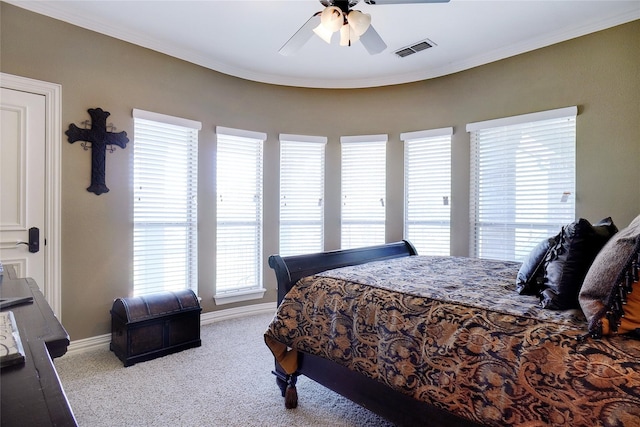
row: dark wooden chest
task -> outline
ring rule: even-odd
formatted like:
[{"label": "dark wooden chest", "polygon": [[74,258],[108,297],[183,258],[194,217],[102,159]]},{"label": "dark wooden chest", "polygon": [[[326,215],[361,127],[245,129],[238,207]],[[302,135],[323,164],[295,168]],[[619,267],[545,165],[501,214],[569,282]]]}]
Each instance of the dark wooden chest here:
[{"label": "dark wooden chest", "polygon": [[114,302],[111,310],[112,324],[112,335],[110,348],[126,366],[201,345],[200,332],[200,318],[201,308],[197,297],[192,290],[182,290],[173,292],[160,292],[137,297],[125,298],[117,298]]}]

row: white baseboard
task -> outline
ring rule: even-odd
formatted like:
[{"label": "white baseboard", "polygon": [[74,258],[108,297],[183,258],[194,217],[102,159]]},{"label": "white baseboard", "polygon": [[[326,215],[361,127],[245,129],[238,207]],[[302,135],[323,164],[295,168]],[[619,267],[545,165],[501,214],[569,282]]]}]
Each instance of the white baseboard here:
[{"label": "white baseboard", "polygon": [[[253,315],[275,313],[277,306],[275,302],[267,303],[256,304],[205,313],[201,314],[201,325],[206,325],[225,320]],[[73,355],[96,349],[108,349],[111,339],[111,333],[88,338],[71,341],[69,346],[65,355]]]},{"label": "white baseboard", "polygon": [[111,333],[73,341],[72,340],[69,346],[65,355],[70,355],[82,353],[86,351],[102,348],[108,349],[110,343],[111,337]]},{"label": "white baseboard", "polygon": [[264,314],[270,313],[275,315],[277,306],[275,302],[267,303],[256,304],[210,312],[204,313],[201,316],[201,325],[205,325],[225,320],[253,315]]}]

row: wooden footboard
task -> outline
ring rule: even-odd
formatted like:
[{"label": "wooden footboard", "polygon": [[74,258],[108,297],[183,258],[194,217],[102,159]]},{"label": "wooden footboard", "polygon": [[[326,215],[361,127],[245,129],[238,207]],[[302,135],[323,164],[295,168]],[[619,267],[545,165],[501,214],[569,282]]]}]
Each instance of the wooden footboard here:
[{"label": "wooden footboard", "polygon": [[[415,426],[419,425],[440,426],[477,426],[477,424],[454,415],[426,403],[418,401],[383,384],[348,369],[334,362],[315,356],[299,352],[298,371],[290,376],[284,373],[277,363],[275,373],[287,407],[294,407],[298,404],[295,392],[296,375],[304,375],[379,415],[400,426]],[[269,258],[269,265],[275,272],[278,285],[278,304],[286,294],[301,278],[331,269],[374,261],[417,255],[417,251],[409,241],[402,241],[384,245],[295,256],[285,257],[274,255]]]}]

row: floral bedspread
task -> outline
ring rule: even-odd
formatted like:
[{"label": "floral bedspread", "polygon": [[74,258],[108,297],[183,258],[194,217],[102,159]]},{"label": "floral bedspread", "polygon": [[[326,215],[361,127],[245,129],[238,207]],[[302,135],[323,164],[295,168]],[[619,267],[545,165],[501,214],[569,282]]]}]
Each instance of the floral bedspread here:
[{"label": "floral bedspread", "polygon": [[413,256],[327,271],[299,281],[281,303],[276,316],[264,336],[274,353],[283,356],[287,348],[327,358],[407,394],[458,415],[487,425],[530,426],[640,426],[640,341],[621,336],[595,340],[589,338],[578,340],[586,331],[586,320],[579,310],[559,312],[537,308],[538,298],[518,295],[514,290],[519,263],[455,257]]}]

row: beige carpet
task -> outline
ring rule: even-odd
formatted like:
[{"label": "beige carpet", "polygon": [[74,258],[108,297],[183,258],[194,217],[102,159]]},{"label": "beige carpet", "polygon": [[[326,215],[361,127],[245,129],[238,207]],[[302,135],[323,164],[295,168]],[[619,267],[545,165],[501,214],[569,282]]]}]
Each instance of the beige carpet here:
[{"label": "beige carpet", "polygon": [[273,359],[263,340],[262,335],[272,315],[257,315],[248,317],[223,321],[201,327],[202,346],[125,368],[113,353],[107,350],[95,350],[56,359],[55,364],[72,408],[80,427],[121,426],[365,426],[391,426],[388,422],[304,377],[300,378],[297,385],[299,398],[298,409],[285,410],[283,399],[272,375]]}]

